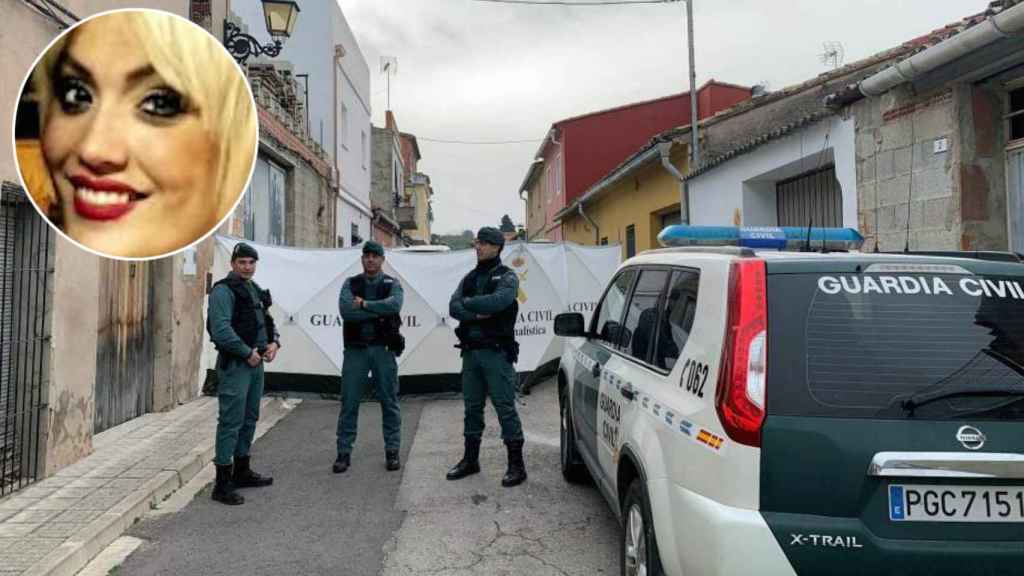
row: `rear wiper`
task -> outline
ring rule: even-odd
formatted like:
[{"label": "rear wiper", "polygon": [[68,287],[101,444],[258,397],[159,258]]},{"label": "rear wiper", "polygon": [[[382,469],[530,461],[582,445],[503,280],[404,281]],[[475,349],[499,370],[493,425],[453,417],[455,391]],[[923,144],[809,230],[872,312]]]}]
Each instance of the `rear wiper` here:
[{"label": "rear wiper", "polygon": [[915,409],[940,400],[952,398],[965,397],[1024,397],[1024,390],[1009,390],[1005,388],[993,388],[989,389],[960,390],[951,392],[927,394],[916,394],[901,403],[902,408],[906,411],[908,416],[913,417]]}]

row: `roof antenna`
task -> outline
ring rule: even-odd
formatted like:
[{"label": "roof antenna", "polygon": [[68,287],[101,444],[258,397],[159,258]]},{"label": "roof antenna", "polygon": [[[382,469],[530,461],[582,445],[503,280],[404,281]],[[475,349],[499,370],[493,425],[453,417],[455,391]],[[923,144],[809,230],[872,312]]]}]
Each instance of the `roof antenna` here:
[{"label": "roof antenna", "polygon": [[813,214],[810,218],[807,230],[807,236],[806,241],[804,245],[801,250],[801,252],[808,252],[812,251],[811,246],[811,232],[813,225]]}]

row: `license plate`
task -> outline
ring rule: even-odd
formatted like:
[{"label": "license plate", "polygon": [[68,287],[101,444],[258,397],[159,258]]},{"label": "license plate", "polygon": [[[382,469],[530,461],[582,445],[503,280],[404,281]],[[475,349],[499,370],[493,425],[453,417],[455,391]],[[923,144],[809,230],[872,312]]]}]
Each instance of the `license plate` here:
[{"label": "license plate", "polygon": [[925,522],[1024,522],[1024,486],[949,486],[927,485],[889,485],[889,520],[900,522],[912,521]]}]

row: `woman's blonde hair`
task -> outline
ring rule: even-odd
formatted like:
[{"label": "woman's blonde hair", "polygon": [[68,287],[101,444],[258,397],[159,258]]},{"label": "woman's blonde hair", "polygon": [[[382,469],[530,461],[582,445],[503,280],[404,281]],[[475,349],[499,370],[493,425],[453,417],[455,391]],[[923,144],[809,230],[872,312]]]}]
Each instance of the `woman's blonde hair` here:
[{"label": "woman's blonde hair", "polygon": [[[258,121],[255,107],[247,80],[221,44],[209,33],[188,20],[172,14],[155,10],[127,10],[107,13],[95,18],[119,18],[135,35],[156,72],[167,84],[187,98],[188,102],[199,109],[202,124],[218,143],[218,166],[216,198],[218,223],[230,211],[248,183],[255,157],[258,138]],[[38,93],[41,126],[45,125],[47,104],[54,96],[53,83],[60,62],[75,29],[51,46],[34,71],[32,80]]]}]

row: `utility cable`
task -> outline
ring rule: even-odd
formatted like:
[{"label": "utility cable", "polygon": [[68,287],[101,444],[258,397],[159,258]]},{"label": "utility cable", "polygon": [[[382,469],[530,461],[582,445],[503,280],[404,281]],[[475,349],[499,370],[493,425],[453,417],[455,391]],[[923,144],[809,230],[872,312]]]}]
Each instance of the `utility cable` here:
[{"label": "utility cable", "polygon": [[498,141],[475,141],[451,139],[438,139],[416,136],[417,141],[447,144],[476,145],[503,145],[512,144],[535,143],[541,142],[545,139],[504,140]]},{"label": "utility cable", "polygon": [[686,0],[609,0],[604,1],[592,0],[569,1],[563,0],[471,0],[478,2],[529,5],[582,6],[612,6],[648,4],[658,4],[675,3]]}]

